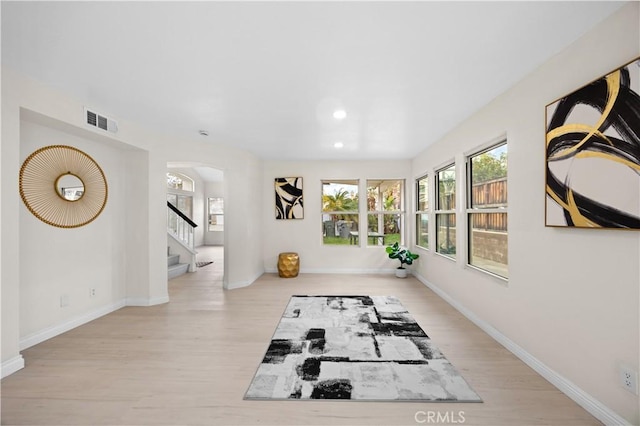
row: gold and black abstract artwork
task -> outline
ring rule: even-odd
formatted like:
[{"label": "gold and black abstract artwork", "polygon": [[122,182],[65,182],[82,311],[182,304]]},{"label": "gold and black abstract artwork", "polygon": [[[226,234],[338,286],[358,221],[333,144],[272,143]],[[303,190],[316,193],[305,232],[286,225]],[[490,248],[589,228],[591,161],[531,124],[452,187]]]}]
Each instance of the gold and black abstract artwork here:
[{"label": "gold and black abstract artwork", "polygon": [[275,209],[276,219],[302,219],[304,211],[303,208],[303,194],[302,177],[285,177],[283,178],[275,178]]},{"label": "gold and black abstract artwork", "polygon": [[640,95],[640,58],[637,59],[546,106],[546,226],[588,228],[640,229]]}]

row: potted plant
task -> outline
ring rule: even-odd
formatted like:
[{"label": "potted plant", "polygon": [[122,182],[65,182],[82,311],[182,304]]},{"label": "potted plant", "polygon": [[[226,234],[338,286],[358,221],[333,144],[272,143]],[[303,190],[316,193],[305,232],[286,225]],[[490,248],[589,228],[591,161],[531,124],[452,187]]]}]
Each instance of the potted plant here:
[{"label": "potted plant", "polygon": [[388,257],[392,259],[398,259],[400,262],[400,266],[396,270],[395,275],[400,278],[404,278],[407,276],[407,272],[404,266],[406,264],[411,266],[412,262],[420,256],[417,254],[412,253],[407,249],[400,246],[398,242],[395,242],[394,244],[386,247],[386,252],[388,253]]}]

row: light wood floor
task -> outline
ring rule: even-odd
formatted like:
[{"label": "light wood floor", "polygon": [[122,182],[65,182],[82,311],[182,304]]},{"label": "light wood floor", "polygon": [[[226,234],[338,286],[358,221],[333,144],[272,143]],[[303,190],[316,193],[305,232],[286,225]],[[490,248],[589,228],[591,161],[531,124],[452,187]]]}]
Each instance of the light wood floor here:
[{"label": "light wood floor", "polygon": [[[209,252],[202,250],[198,260],[215,260],[214,264],[170,281],[170,303],[152,307],[128,307],[23,351],[26,368],[2,380],[2,424],[161,425],[193,424],[199,425],[416,425],[416,412],[422,424],[427,424],[428,412],[439,413],[467,425],[589,425],[600,423],[471,323],[417,280],[375,275],[304,275],[291,279],[282,279],[273,274],[266,274],[250,287],[231,291],[222,291],[222,256],[220,250]],[[397,296],[431,338],[483,399],[485,403],[397,403],[309,401],[244,401],[243,396],[260,362],[288,300],[293,294],[352,294]]]}]

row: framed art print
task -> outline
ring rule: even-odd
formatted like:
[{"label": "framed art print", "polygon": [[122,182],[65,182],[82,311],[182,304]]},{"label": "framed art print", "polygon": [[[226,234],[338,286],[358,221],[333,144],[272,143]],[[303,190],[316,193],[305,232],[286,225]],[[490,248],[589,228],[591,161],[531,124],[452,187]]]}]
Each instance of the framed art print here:
[{"label": "framed art print", "polygon": [[303,202],[303,177],[284,177],[282,178],[275,178],[275,211],[276,219],[302,219],[304,215]]},{"label": "framed art print", "polygon": [[640,96],[640,57],[607,74],[546,106],[546,170],[545,225],[556,227],[640,229]]}]

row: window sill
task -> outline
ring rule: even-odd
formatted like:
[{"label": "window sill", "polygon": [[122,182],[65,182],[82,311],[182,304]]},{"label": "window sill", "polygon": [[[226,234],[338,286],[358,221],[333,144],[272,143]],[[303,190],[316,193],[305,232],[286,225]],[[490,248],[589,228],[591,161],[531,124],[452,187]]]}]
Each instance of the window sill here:
[{"label": "window sill", "polygon": [[497,283],[505,287],[508,287],[509,282],[508,278],[503,277],[489,271],[475,266],[467,263],[465,265],[465,269],[472,270],[482,274],[488,277],[493,280]]},{"label": "window sill", "polygon": [[454,262],[455,264],[457,261],[457,260],[455,256],[452,256],[440,253],[441,252],[434,251],[433,253],[438,256],[449,260]]}]

